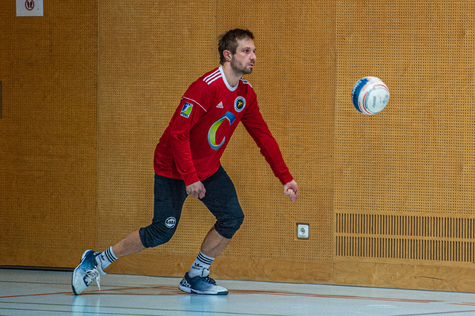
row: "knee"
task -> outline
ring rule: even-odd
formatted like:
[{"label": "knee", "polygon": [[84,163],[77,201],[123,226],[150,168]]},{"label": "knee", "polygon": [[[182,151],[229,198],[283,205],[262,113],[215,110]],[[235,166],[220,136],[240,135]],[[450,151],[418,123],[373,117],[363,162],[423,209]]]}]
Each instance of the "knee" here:
[{"label": "knee", "polygon": [[241,214],[240,216],[229,219],[223,220],[218,220],[215,225],[215,228],[218,233],[222,236],[226,238],[231,239],[241,226],[244,220],[244,214]]},{"label": "knee", "polygon": [[153,224],[147,226],[148,227],[141,228],[139,232],[142,243],[145,248],[149,248],[156,247],[163,244],[167,243],[173,236],[176,230],[176,226],[172,228],[166,228]]}]

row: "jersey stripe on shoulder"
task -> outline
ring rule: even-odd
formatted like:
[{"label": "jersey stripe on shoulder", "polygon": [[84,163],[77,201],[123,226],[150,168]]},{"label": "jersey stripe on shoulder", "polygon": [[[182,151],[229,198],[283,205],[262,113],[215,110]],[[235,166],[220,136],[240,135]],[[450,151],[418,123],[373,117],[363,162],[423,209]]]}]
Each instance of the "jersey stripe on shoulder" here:
[{"label": "jersey stripe on shoulder", "polygon": [[252,88],[253,88],[249,81],[246,80],[242,78],[240,80],[243,84],[247,84],[248,85]]},{"label": "jersey stripe on shoulder", "polygon": [[201,104],[194,100],[190,98],[186,97],[183,96],[182,99],[190,100],[191,101],[198,105],[206,112],[208,111],[201,105]]},{"label": "jersey stripe on shoulder", "polygon": [[212,83],[214,81],[221,77],[221,74],[218,68],[217,70],[213,72],[209,75],[203,79],[208,85]]}]

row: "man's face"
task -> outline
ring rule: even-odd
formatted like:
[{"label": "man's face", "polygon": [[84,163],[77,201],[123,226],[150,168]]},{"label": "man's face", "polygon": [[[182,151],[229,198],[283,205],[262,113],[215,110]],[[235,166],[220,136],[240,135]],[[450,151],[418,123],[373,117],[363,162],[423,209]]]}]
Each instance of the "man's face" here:
[{"label": "man's face", "polygon": [[234,55],[232,55],[231,66],[234,72],[241,75],[248,74],[252,72],[256,58],[255,51],[256,49],[253,40],[248,38],[246,39],[238,40],[238,46]]}]

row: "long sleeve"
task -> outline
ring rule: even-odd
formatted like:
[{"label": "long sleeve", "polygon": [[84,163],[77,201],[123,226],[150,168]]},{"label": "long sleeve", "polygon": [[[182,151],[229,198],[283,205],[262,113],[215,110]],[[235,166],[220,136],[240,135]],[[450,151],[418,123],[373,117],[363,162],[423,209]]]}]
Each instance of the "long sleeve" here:
[{"label": "long sleeve", "polygon": [[255,100],[241,120],[241,121],[252,138],[260,149],[261,154],[263,155],[270,166],[275,176],[280,180],[283,185],[294,179],[291,175],[288,168],[285,163],[278,145],[271,133],[266,122],[263,119],[256,101]]},{"label": "long sleeve", "polygon": [[205,112],[200,106],[200,105],[183,97],[179,107],[180,111],[180,115],[175,115],[173,123],[170,130],[170,143],[176,167],[186,185],[191,184],[200,180],[193,162],[190,140],[190,134],[193,127]]}]

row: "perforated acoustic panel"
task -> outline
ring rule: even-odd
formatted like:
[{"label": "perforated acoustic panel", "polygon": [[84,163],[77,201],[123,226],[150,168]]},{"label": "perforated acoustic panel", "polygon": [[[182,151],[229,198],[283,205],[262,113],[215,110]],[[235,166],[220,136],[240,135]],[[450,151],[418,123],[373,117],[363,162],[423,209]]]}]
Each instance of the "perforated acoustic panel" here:
[{"label": "perforated acoustic panel", "polygon": [[[447,261],[456,265],[461,262],[473,262],[473,224],[475,206],[473,192],[475,171],[474,158],[474,51],[475,9],[473,1],[422,1],[337,1],[337,64],[335,150],[335,193],[336,235],[335,252],[337,261],[352,258],[371,258],[374,263],[384,258],[408,260],[426,260],[426,264],[437,264],[436,261]],[[363,76],[377,76],[388,85],[391,95],[389,104],[380,114],[365,117],[353,108],[350,98],[352,85]]]},{"label": "perforated acoustic panel", "polygon": [[[247,28],[254,32],[257,58],[254,73],[244,76],[254,86],[262,113],[281,148],[284,158],[300,189],[299,201],[292,203],[282,195],[282,186],[260,153],[258,148],[243,127],[237,131],[223,159],[223,164],[234,179],[246,217],[245,222],[228,249],[222,254],[227,256],[282,259],[298,261],[332,261],[333,232],[332,193],[333,173],[332,169],[334,98],[334,58],[335,36],[334,32],[335,14],[334,1],[300,1],[296,2],[276,1],[257,2],[253,1],[242,1],[239,5],[253,10],[236,10],[234,1],[225,1],[217,7],[217,30],[222,33],[234,27]],[[298,222],[309,223],[310,240],[296,240],[296,226]]]},{"label": "perforated acoustic panel", "polygon": [[[256,145],[242,127],[238,128],[222,160],[222,164],[233,180],[246,216],[244,224],[220,258],[239,263],[255,259],[281,259],[291,263],[301,261],[331,261],[333,254],[332,171],[334,96],[331,92],[334,84],[335,5],[326,1],[307,1],[296,3],[243,1],[239,5],[253,10],[236,10],[236,3],[229,1],[202,1],[197,2],[181,1],[161,1],[157,3],[129,3],[125,1],[101,1],[100,10],[99,134],[98,221],[104,225],[98,232],[98,249],[109,247],[132,231],[151,223],[153,208],[153,151],[182,95],[189,85],[201,75],[219,65],[218,36],[230,29],[238,27],[251,29],[256,36],[257,60],[255,71],[246,77],[256,89],[262,112],[281,147],[285,159],[301,190],[299,201],[293,204],[283,194],[283,186],[272,172]],[[143,252],[144,257],[131,257],[116,263],[130,266],[127,272],[145,271],[138,261],[148,255],[151,263],[166,264],[166,256],[196,256],[204,236],[214,223],[214,218],[199,201],[190,198],[186,201],[176,234],[169,243]],[[305,222],[310,224],[310,240],[296,240],[296,222]],[[193,261],[173,260],[174,264],[183,264],[187,268]],[[165,273],[161,270],[148,269],[145,273]],[[221,270],[227,273],[231,269],[228,265]],[[233,270],[233,278],[239,277],[239,273]]]},{"label": "perforated acoustic panel", "polygon": [[45,2],[43,17],[16,17],[15,2],[4,1],[0,2],[0,82],[3,89],[0,122],[0,265],[41,266],[52,266],[63,267],[75,265],[84,247],[92,247],[95,243],[96,207],[97,135],[96,131],[97,95],[97,1],[91,1],[86,5],[53,0]]},{"label": "perforated acoustic panel", "polygon": [[[153,216],[153,185],[154,181],[153,158],[154,149],[188,86],[202,74],[216,67],[217,59],[215,21],[215,1],[167,1],[135,3],[124,1],[101,1],[100,9],[99,96],[99,129],[98,220],[105,227],[98,232],[98,249],[104,249],[114,244],[131,232],[149,224]],[[213,223],[212,217],[202,204],[191,200],[186,203],[177,233],[170,243],[158,248],[146,250],[144,254],[197,254],[202,239]]]}]

